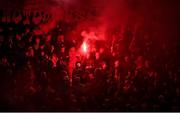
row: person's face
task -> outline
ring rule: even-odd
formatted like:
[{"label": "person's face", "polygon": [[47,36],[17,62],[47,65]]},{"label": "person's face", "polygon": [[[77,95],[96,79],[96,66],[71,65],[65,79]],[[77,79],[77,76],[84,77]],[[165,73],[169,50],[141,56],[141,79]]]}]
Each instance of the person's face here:
[{"label": "person's face", "polygon": [[87,54],[86,58],[89,59],[90,58],[90,54]]},{"label": "person's face", "polygon": [[18,23],[22,20],[22,16],[19,14],[18,13],[14,19],[14,22],[17,24]]},{"label": "person's face", "polygon": [[30,23],[27,17],[26,18],[23,22],[24,26],[26,24],[29,24]]},{"label": "person's face", "polygon": [[21,40],[21,37],[18,33],[16,36],[16,40]]},{"label": "person's face", "polygon": [[40,43],[40,39],[38,38],[36,38],[36,44],[39,44]]},{"label": "person's face", "polygon": [[5,65],[7,62],[7,58],[3,58],[2,61]]},{"label": "person's face", "polygon": [[102,68],[104,69],[108,68],[107,67],[106,63],[102,63]]},{"label": "person's face", "polygon": [[51,48],[51,52],[55,51],[54,50],[54,46],[52,44]]},{"label": "person's face", "polygon": [[116,69],[119,65],[119,61],[115,61],[115,67]]},{"label": "person's face", "polygon": [[26,33],[29,33],[30,31],[31,30],[27,28],[26,31]]},{"label": "person's face", "polygon": [[129,57],[127,56],[125,56],[124,60],[125,58],[125,62],[128,62],[129,61]]},{"label": "person's face", "polygon": [[143,64],[143,57],[141,56],[139,56],[136,61],[137,64]]},{"label": "person's face", "polygon": [[41,53],[41,56],[44,56],[45,54],[43,50]]},{"label": "person's face", "polygon": [[149,65],[149,61],[145,61],[145,67],[147,67],[148,69]]},{"label": "person's face", "polygon": [[61,41],[64,41],[64,35],[61,35],[60,38]]},{"label": "person's face", "polygon": [[34,50],[32,49],[30,49],[30,56],[34,56]]},{"label": "person's face", "polygon": [[96,48],[94,46],[92,49],[92,52],[96,52]]},{"label": "person's face", "polygon": [[52,62],[55,64],[57,61],[57,57],[54,53],[52,57]]},{"label": "person's face", "polygon": [[142,55],[141,57],[140,55],[137,59],[138,61],[142,61],[143,59]]},{"label": "person's face", "polygon": [[27,40],[30,42],[32,42],[32,36]]},{"label": "person's face", "polygon": [[104,52],[104,48],[100,48],[100,53],[103,53]]},{"label": "person's face", "polygon": [[97,52],[95,55],[96,60],[98,60],[100,58],[100,54]]},{"label": "person's face", "polygon": [[61,53],[64,53],[65,52],[65,48],[63,46],[61,49]]},{"label": "person's face", "polygon": [[115,51],[114,53],[113,51],[112,56],[115,57],[116,55]]},{"label": "person's face", "polygon": [[[76,40],[72,40],[73,44],[76,44]],[[64,40],[63,39],[63,41],[64,41]]]},{"label": "person's face", "polygon": [[75,52],[75,48],[73,46],[70,50],[70,52]]},{"label": "person's face", "polygon": [[48,35],[46,40],[48,43],[51,39],[51,35]]},{"label": "person's face", "polygon": [[80,68],[81,67],[81,63],[77,63],[77,67]]},{"label": "person's face", "polygon": [[64,35],[60,35],[59,37],[58,35],[58,42],[63,42],[64,40]]}]

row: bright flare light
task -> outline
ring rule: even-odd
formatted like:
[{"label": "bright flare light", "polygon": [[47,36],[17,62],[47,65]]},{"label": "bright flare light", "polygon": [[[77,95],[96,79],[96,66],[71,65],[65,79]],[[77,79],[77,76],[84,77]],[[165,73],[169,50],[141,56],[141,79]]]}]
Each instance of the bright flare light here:
[{"label": "bright flare light", "polygon": [[82,47],[84,53],[87,53],[87,46],[86,42],[83,42]]}]

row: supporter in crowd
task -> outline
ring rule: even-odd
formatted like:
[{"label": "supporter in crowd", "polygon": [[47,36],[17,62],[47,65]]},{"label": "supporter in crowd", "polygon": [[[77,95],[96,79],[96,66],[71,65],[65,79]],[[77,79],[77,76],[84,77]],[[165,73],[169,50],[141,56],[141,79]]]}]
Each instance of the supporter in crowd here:
[{"label": "supporter in crowd", "polygon": [[[139,51],[131,51],[130,44],[134,37],[136,36],[130,28],[123,29],[122,35],[113,34],[111,43],[107,42],[102,42],[108,45],[108,47],[103,46],[98,48],[96,44],[91,47],[88,53],[81,55],[78,54],[78,46],[76,40],[71,40],[73,44],[69,44],[65,37],[66,26],[59,24],[53,30],[45,34],[37,34],[33,31],[38,28],[42,23],[48,23],[49,15],[42,12],[37,12],[25,15],[20,12],[13,13],[13,16],[5,15],[0,11],[0,81],[1,85],[0,90],[4,90],[0,96],[1,100],[8,104],[10,109],[16,110],[16,107],[21,105],[24,109],[39,110],[39,111],[46,110],[77,111],[160,111],[164,111],[163,108],[167,111],[176,111],[180,110],[179,105],[180,100],[179,99],[180,91],[179,84],[180,78],[178,77],[179,71],[177,67],[172,70],[173,63],[171,64],[162,63],[160,69],[158,63],[158,59],[155,59],[147,57],[147,53],[151,50],[152,41],[148,34],[141,34],[144,42],[143,49],[136,49]],[[56,31],[57,36],[51,34]],[[157,58],[158,57],[153,54],[152,57]],[[36,98],[40,104],[36,106],[37,103]],[[60,27],[65,29],[59,31]],[[30,96],[30,100],[26,98]],[[17,105],[14,101],[18,101]],[[9,90],[13,88],[13,91]]]}]

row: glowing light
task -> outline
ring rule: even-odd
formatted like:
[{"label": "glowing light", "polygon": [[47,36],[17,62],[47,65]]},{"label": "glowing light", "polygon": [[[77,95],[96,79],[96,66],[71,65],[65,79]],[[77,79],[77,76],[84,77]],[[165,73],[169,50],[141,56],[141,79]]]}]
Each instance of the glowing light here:
[{"label": "glowing light", "polygon": [[86,42],[83,42],[82,47],[84,53],[87,53],[87,46]]}]

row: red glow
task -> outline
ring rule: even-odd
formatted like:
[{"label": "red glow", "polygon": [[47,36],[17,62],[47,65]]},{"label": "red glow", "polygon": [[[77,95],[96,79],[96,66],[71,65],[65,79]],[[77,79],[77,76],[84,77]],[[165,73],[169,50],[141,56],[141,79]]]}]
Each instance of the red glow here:
[{"label": "red glow", "polygon": [[82,47],[83,52],[86,53],[87,53],[87,46],[86,42],[83,42]]}]

